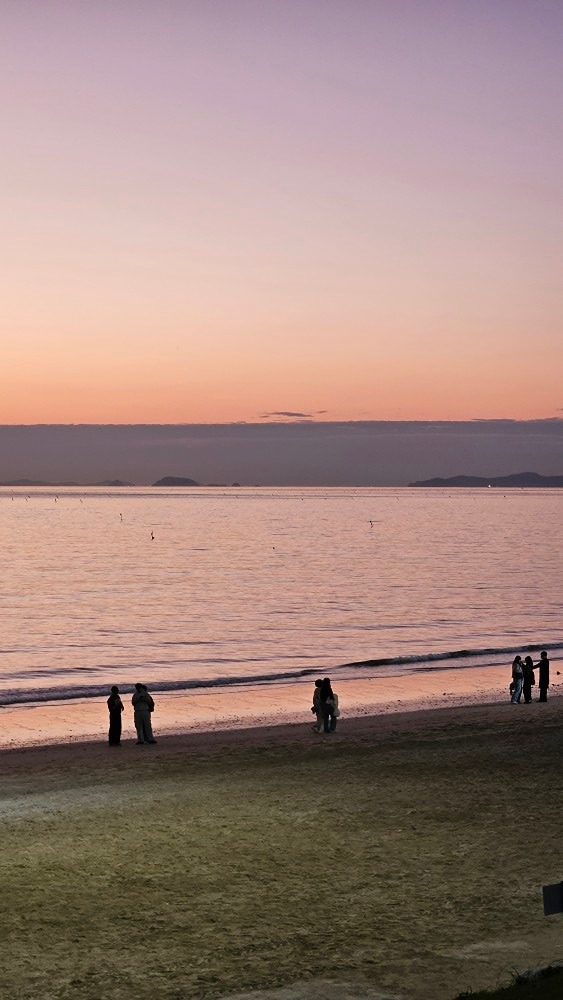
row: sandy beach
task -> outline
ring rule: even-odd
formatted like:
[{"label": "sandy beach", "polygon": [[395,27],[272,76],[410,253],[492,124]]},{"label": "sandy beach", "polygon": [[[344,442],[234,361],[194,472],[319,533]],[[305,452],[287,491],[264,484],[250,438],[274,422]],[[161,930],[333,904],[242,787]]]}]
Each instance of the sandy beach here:
[{"label": "sandy beach", "polygon": [[[399,712],[506,702],[510,675],[510,665],[421,670],[400,672],[396,669],[359,677],[353,667],[335,682],[344,718],[348,719]],[[186,691],[154,692],[157,708],[153,720],[156,731],[162,735],[268,726],[310,721],[313,677],[290,682],[248,685],[203,687]],[[107,733],[107,713],[105,698],[0,706],[0,748],[98,740]],[[123,692],[125,711],[123,717],[124,739],[135,740],[130,693]],[[561,689],[558,661],[552,658],[552,694]]]},{"label": "sandy beach", "polygon": [[88,741],[2,750],[0,807],[3,853],[0,870],[4,912],[0,937],[4,959],[3,997],[87,1000],[242,996],[295,998],[323,996],[449,1000],[463,990],[497,985],[512,971],[547,963],[561,956],[561,921],[543,917],[541,885],[562,878],[563,862],[557,807],[563,790],[561,700],[555,697],[546,705],[478,705],[342,719],[336,734],[316,736],[309,723],[161,735],[156,747],[138,747],[131,741],[111,750],[102,742]]}]

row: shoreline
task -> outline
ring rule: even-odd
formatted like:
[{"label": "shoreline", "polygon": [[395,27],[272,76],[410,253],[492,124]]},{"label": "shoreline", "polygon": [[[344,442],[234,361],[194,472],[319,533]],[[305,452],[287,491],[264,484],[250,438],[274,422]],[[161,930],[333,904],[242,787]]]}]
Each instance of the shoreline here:
[{"label": "shoreline", "polygon": [[[152,722],[156,737],[179,737],[197,734],[271,729],[281,726],[302,727],[309,732],[313,721],[311,707],[313,680],[308,677],[298,681],[273,684],[249,685],[235,690],[231,687],[207,688],[155,693],[156,708]],[[407,713],[427,713],[435,710],[508,705],[508,668],[504,665],[400,674],[394,676],[339,679],[337,689],[341,705],[340,731],[348,729],[353,720],[382,718]],[[85,699],[65,702],[42,702],[2,706],[0,713],[2,728],[0,735],[0,751],[23,749],[27,747],[74,746],[84,743],[106,743],[108,718],[105,700]],[[129,695],[124,695],[123,743],[135,742],[136,737]],[[559,698],[563,692],[563,685],[556,679],[550,689],[550,700]],[[520,705],[518,710],[533,711],[533,706]]]},{"label": "shoreline", "polygon": [[[321,758],[338,746],[341,752],[390,747],[398,743],[406,745],[440,741],[444,734],[458,731],[465,740],[472,731],[485,737],[495,731],[509,734],[515,730],[542,732],[535,725],[543,720],[550,726],[559,721],[563,696],[554,696],[547,704],[537,704],[537,711],[514,710],[508,702],[483,702],[425,707],[402,706],[393,711],[347,717],[345,726],[329,734],[313,733],[308,720],[290,720],[253,725],[192,729],[161,734],[155,747],[138,746],[135,739],[125,739],[119,748],[110,747],[100,735],[82,740],[0,746],[0,759],[7,767],[0,793],[0,822],[22,811],[56,812],[62,808],[105,803],[111,785],[122,785],[142,761],[142,781],[150,781],[166,774],[169,765],[183,770],[187,764],[197,763],[220,770],[224,762],[231,768],[233,760],[258,761],[263,753],[320,754]],[[36,803],[32,793],[39,793]]]}]

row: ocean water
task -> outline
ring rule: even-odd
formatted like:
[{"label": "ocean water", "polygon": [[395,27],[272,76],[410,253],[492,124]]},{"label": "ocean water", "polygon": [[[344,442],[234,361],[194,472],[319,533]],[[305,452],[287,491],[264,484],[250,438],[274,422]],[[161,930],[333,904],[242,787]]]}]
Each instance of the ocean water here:
[{"label": "ocean water", "polygon": [[522,649],[563,649],[561,610],[563,590],[563,490],[308,489],[228,488],[173,489],[5,489],[0,490],[0,539],[2,544],[0,663],[0,705],[99,696],[114,682],[128,690],[138,679],[159,691],[228,684],[273,683],[311,673],[346,677],[504,663]]}]

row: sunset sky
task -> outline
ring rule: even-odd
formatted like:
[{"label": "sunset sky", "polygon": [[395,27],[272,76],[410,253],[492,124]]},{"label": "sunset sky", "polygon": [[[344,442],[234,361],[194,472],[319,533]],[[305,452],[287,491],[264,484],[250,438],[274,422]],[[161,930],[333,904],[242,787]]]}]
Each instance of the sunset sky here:
[{"label": "sunset sky", "polygon": [[1,165],[2,382],[0,424],[67,423],[209,423],[303,419],[320,421],[522,419],[560,416],[563,406],[562,266],[563,108],[563,4],[556,0],[149,0],[4,0],[0,3],[2,160]]}]

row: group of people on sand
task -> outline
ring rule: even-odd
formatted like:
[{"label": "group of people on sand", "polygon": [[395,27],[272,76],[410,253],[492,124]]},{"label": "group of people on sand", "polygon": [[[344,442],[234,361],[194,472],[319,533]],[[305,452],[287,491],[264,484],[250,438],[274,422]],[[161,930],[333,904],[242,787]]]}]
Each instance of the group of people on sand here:
[{"label": "group of people on sand", "polygon": [[318,733],[322,732],[327,733],[334,732],[336,729],[338,716],[341,714],[338,705],[338,696],[332,689],[330,678],[326,677],[325,678],[316,680],[313,695],[312,713],[316,715],[316,722],[312,728],[314,732]]},{"label": "group of people on sand", "polygon": [[[141,683],[137,683],[131,701],[134,712],[134,722],[137,734],[137,745],[146,744],[156,744],[152,729],[151,715],[155,707],[155,703],[146,686]],[[121,746],[123,703],[117,686],[112,686],[110,695],[107,701],[109,713],[109,730],[108,741],[110,746]]]},{"label": "group of people on sand", "polygon": [[[330,678],[316,679],[313,695],[312,713],[316,715],[316,721],[312,731],[329,733],[335,731],[340,713],[338,705],[338,695],[332,689]],[[131,701],[134,712],[134,722],[137,734],[137,745],[146,744],[153,744],[157,742],[153,735],[151,717],[156,705],[145,684],[137,683]],[[108,740],[109,746],[121,746],[123,704],[118,686],[114,685],[107,700],[109,715],[109,729]]]},{"label": "group of people on sand", "polygon": [[532,688],[535,684],[535,667],[538,669],[538,676],[539,702],[547,702],[547,692],[549,688],[549,661],[547,651],[540,652],[540,659],[535,666],[531,656],[527,655],[523,661],[520,655],[515,656],[512,666],[512,678],[509,688],[511,696],[511,704],[520,704],[523,694],[526,705],[532,702]]},{"label": "group of people on sand", "polygon": [[[540,659],[536,665],[528,654],[523,661],[521,655],[516,655],[512,665],[512,677],[510,685],[511,704],[520,704],[523,696],[526,705],[532,702],[532,689],[536,684],[535,667],[538,671],[539,702],[546,702],[550,684],[549,675],[549,661],[547,651],[543,650],[540,654]],[[311,711],[317,718],[312,728],[315,733],[330,733],[336,730],[339,715],[338,696],[332,687],[330,677],[316,679],[314,688]],[[154,710],[155,703],[146,686],[138,682],[131,700],[134,712],[134,722],[137,734],[137,745],[157,743],[152,730],[151,716]],[[121,746],[123,703],[117,686],[112,686],[110,695],[107,701],[109,713],[109,730],[108,741],[110,746]]]}]

